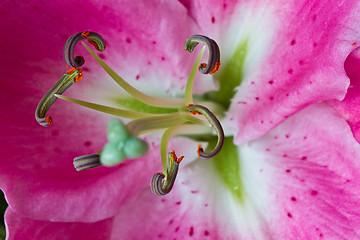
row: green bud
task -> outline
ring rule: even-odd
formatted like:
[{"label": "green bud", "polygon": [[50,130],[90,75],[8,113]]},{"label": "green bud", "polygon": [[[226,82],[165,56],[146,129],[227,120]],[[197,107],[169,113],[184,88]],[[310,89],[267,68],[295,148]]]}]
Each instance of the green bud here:
[{"label": "green bud", "polygon": [[148,146],[147,142],[138,138],[134,136],[131,136],[130,138],[126,140],[124,148],[124,152],[127,157],[132,158],[136,158],[146,154],[148,150]]},{"label": "green bud", "polygon": [[119,144],[115,142],[109,142],[104,148],[101,153],[100,156],[100,161],[103,165],[108,166],[113,166],[121,162],[125,159],[126,156],[124,152],[122,147],[119,147]]},{"label": "green bud", "polygon": [[112,119],[109,123],[108,128],[108,138],[109,142],[119,142],[124,141],[130,136],[126,127],[120,120],[116,119]]}]

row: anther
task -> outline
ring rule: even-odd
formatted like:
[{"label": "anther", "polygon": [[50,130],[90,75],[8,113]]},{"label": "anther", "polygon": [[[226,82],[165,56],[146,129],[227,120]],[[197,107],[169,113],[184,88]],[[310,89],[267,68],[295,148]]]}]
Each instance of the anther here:
[{"label": "anther", "polygon": [[203,149],[200,144],[197,152],[199,157],[208,159],[213,157],[218,154],[221,150],[224,142],[224,134],[223,129],[219,121],[216,117],[210,110],[203,106],[199,105],[193,105],[189,104],[191,105],[186,106],[188,110],[190,113],[195,112],[197,112],[205,116],[216,132],[218,137],[217,145],[215,147],[211,152],[207,153],[206,154]]},{"label": "anther", "polygon": [[205,36],[199,35],[194,35],[190,37],[185,41],[185,50],[189,52],[192,52],[196,46],[200,43],[201,43],[207,46],[209,53],[209,57],[208,62],[207,64],[203,63],[200,64],[199,67],[200,72],[204,74],[213,74],[217,71],[218,71],[220,64],[220,51],[218,46],[216,42],[213,40]]},{"label": "anther", "polygon": [[150,185],[151,190],[154,194],[159,195],[164,195],[168,194],[171,190],[174,184],[177,174],[180,162],[181,162],[184,157],[177,158],[177,157],[174,150],[171,150],[173,151],[168,153],[168,166],[166,176],[162,173],[156,173],[152,178]]},{"label": "anther", "polygon": [[74,158],[73,162],[74,166],[77,171],[80,171],[92,168],[98,167],[102,165],[100,161],[100,156],[97,154],[89,154],[91,155],[86,155]]},{"label": "anther", "polygon": [[65,62],[68,66],[78,68],[82,66],[84,64],[85,60],[83,56],[78,56],[74,57],[74,50],[76,45],[80,40],[84,40],[85,39],[96,48],[96,50],[100,51],[101,52],[105,50],[105,43],[102,37],[98,34],[94,32],[84,31],[86,32],[81,32],[73,35],[68,39],[64,47],[64,58]]},{"label": "anther", "polygon": [[78,81],[83,77],[81,69],[73,68],[72,68],[63,75],[53,86],[43,97],[40,101],[36,109],[35,113],[35,117],[39,124],[46,127],[50,125],[52,122],[52,118],[49,116],[45,117],[46,114],[50,108],[54,103],[57,99],[57,97],[53,94],[60,94],[60,95],[66,91],[71,85]]}]

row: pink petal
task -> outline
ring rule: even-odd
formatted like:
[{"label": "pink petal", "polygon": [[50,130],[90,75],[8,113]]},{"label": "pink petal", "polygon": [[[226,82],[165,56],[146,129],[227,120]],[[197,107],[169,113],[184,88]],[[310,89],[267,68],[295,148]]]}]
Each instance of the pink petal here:
[{"label": "pink petal", "polygon": [[[358,30],[360,20],[357,13],[360,6],[357,1],[340,2],[336,1],[279,1],[268,1],[242,2],[238,4],[233,12],[223,19],[219,19],[219,25],[214,24],[213,30],[217,36],[216,40],[220,43],[223,61],[221,68],[224,69],[229,60],[240,45],[246,43],[244,64],[238,77],[242,79],[242,83],[234,98],[225,122],[230,133],[234,132],[236,136],[236,142],[241,143],[259,137],[293,114],[312,103],[328,99],[343,99],[350,84],[343,67],[346,56],[359,45],[360,32]],[[212,1],[202,1],[200,12],[212,12]],[[207,26],[209,16],[203,20]],[[215,77],[221,77],[221,70]],[[217,4],[216,9],[222,4]],[[228,79],[219,79],[225,81]]]},{"label": "pink petal", "polygon": [[360,66],[360,49],[358,48],[351,53],[345,62],[345,69],[347,74],[350,78],[350,85],[344,100],[340,101],[334,100],[328,103],[333,106],[338,112],[348,123],[357,141],[360,142],[360,70],[359,72]]},{"label": "pink petal", "polygon": [[354,140],[346,123],[331,107],[323,103],[308,108],[291,117],[262,138],[240,147],[240,165],[242,190],[243,196],[241,200],[236,199],[222,182],[211,161],[199,160],[192,164],[181,168],[175,185],[171,193],[163,197],[155,196],[145,190],[135,199],[125,204],[114,219],[115,225],[120,226],[113,231],[114,240],[122,236],[141,239],[262,239],[358,239],[360,212],[359,207],[360,165],[356,158],[360,153],[360,146]]},{"label": "pink petal", "polygon": [[252,177],[251,182],[256,184],[255,189],[250,193],[267,222],[272,236],[276,239],[358,239],[360,231],[360,198],[359,194],[360,188],[360,165],[359,161],[360,151],[360,146],[353,138],[350,130],[346,123],[335,111],[322,102],[300,112],[289,119],[260,139],[248,144],[241,151],[244,158],[247,157],[248,162],[242,166],[247,170],[247,175]]},{"label": "pink petal", "polygon": [[32,220],[16,213],[9,207],[6,211],[5,215],[5,219],[7,227],[7,240],[26,239],[49,240],[61,239],[64,240],[85,239],[89,240],[106,239],[110,239],[113,221],[112,219],[107,219],[99,222],[91,223],[81,223],[77,222],[73,223],[51,222]]},{"label": "pink petal", "polygon": [[159,151],[159,147],[154,147],[149,154],[141,158],[134,160],[128,160],[116,167],[110,168],[102,167],[82,172],[77,172],[74,170],[62,171],[57,168],[50,168],[35,167],[31,169],[11,166],[1,168],[0,172],[1,188],[5,191],[6,198],[12,208],[24,215],[39,220],[62,221],[67,222],[72,221],[95,222],[113,216],[123,204],[138,194],[138,192],[144,188],[149,186],[149,182],[153,174],[161,169]]},{"label": "pink petal", "polygon": [[[183,50],[183,41],[190,35],[187,31],[187,24],[190,20],[179,3],[164,3],[160,5],[149,2],[138,3],[134,2],[105,1],[83,2],[79,1],[48,3],[31,1],[31,3],[21,3],[3,2],[0,14],[0,21],[10,24],[1,24],[0,29],[4,36],[0,39],[0,43],[3,47],[0,63],[2,67],[1,90],[0,98],[2,102],[1,123],[1,160],[0,187],[4,189],[8,201],[16,211],[36,219],[59,221],[96,221],[112,216],[123,202],[136,195],[138,190],[148,185],[153,173],[161,168],[158,148],[154,147],[146,158],[127,162],[122,166],[114,168],[101,168],[79,173],[73,168],[72,159],[78,156],[98,152],[106,142],[106,128],[109,117],[59,100],[48,113],[53,116],[54,124],[48,128],[41,127],[35,121],[34,112],[38,102],[44,94],[67,69],[63,61],[62,53],[63,45],[69,36],[80,31],[89,30],[101,33],[107,44],[107,49],[101,56],[112,66],[118,69],[142,70],[139,81],[143,83],[154,81],[164,83],[159,87],[153,88],[163,93],[168,89],[175,86],[180,90],[186,79],[180,80],[180,69],[176,67],[189,56]],[[114,85],[109,78],[82,48],[78,47],[77,52],[85,56],[84,78],[64,94],[95,102],[100,98],[109,95],[105,90],[114,89]],[[135,83],[138,72],[133,72],[131,79]],[[138,173],[144,166],[146,170],[139,177]],[[140,14],[135,14],[142,9],[148,9]],[[157,74],[157,79],[152,78]]]}]

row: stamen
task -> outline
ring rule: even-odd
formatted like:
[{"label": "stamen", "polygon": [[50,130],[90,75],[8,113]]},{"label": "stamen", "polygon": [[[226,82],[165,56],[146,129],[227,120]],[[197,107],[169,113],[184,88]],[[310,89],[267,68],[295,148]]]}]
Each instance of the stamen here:
[{"label": "stamen", "polygon": [[35,117],[39,124],[46,127],[50,125],[52,122],[52,118],[49,116],[45,117],[46,114],[50,108],[58,98],[54,95],[57,94],[61,94],[65,92],[70,86],[81,79],[83,75],[82,74],[82,69],[72,68],[63,75],[53,86],[43,97],[40,101],[36,109],[35,113]]},{"label": "stamen", "polygon": [[100,156],[97,154],[89,154],[91,155],[86,155],[74,158],[73,162],[74,166],[77,171],[80,171],[92,168],[98,167],[102,165],[100,162]]},{"label": "stamen", "polygon": [[200,105],[188,105],[187,108],[190,113],[193,112],[197,112],[204,115],[215,130],[217,132],[218,138],[217,144],[214,149],[210,152],[206,154],[200,144],[198,151],[198,155],[199,157],[208,159],[213,157],[220,152],[224,142],[224,133],[221,125],[219,121],[211,111],[205,107]]},{"label": "stamen", "polygon": [[145,118],[134,120],[128,123],[127,127],[132,134],[135,135],[140,135],[146,132],[150,131],[154,131],[158,130],[185,123],[186,121],[185,119],[180,116],[183,114],[178,113],[174,113],[172,114],[163,114],[159,116],[157,116]]},{"label": "stamen", "polygon": [[171,98],[154,97],[143,93],[133,87],[129,84],[123,79],[113,70],[94,52],[86,44],[82,42],[83,45],[88,51],[95,59],[100,65],[120,87],[122,87],[124,90],[135,98],[144,103],[151,106],[167,108],[178,108],[184,105],[184,100],[182,99]]},{"label": "stamen", "polygon": [[84,31],[86,32],[81,32],[73,35],[69,38],[65,44],[64,49],[64,57],[65,63],[69,66],[77,68],[81,67],[84,64],[85,60],[83,56],[78,56],[74,57],[74,50],[77,43],[81,40],[87,39],[89,43],[95,46],[96,50],[101,52],[105,50],[105,43],[102,37],[98,34],[94,32]]},{"label": "stamen", "polygon": [[160,147],[163,171],[165,174],[167,167],[166,159],[167,159],[168,144],[171,138],[176,135],[181,134],[181,135],[185,135],[189,134],[190,135],[205,134],[209,134],[210,132],[208,127],[203,125],[191,124],[186,124],[182,125],[178,125],[168,128],[164,133],[161,139],[161,143]]},{"label": "stamen", "polygon": [[185,50],[191,53],[200,42],[208,47],[209,55],[208,62],[207,64],[203,63],[199,65],[199,70],[204,74],[213,74],[217,71],[218,71],[220,64],[220,51],[218,46],[216,42],[213,40],[205,36],[199,35],[194,35],[190,37],[185,41]]},{"label": "stamen", "polygon": [[193,101],[193,86],[195,78],[197,71],[197,67],[200,63],[200,62],[205,50],[205,45],[200,52],[197,58],[189,75],[187,83],[185,90],[185,95],[184,97],[185,101],[185,105],[191,104],[195,103]]},{"label": "stamen", "polygon": [[138,112],[120,109],[106,106],[98,104],[88,102],[76,99],[61,95],[57,94],[54,94],[56,97],[66,101],[74,103],[88,108],[91,109],[109,114],[126,118],[131,119],[136,119],[141,118],[154,116],[156,114],[153,114]]},{"label": "stamen", "polygon": [[171,151],[173,152],[169,152],[167,157],[169,166],[166,170],[166,176],[162,173],[156,173],[152,178],[150,185],[151,190],[154,194],[159,195],[164,195],[168,194],[171,190],[174,184],[177,174],[180,162],[181,162],[184,157],[177,158],[177,157],[174,150]]}]

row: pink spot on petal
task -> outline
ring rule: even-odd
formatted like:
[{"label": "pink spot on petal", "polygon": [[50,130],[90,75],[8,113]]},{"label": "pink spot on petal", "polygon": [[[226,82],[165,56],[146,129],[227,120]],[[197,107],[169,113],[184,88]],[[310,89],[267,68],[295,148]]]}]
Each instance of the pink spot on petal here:
[{"label": "pink spot on petal", "polygon": [[293,69],[289,69],[288,72],[290,74],[294,73],[293,72]]},{"label": "pink spot on petal", "polygon": [[299,65],[303,65],[304,63],[303,59],[302,61],[301,59],[299,62]]},{"label": "pink spot on petal", "polygon": [[287,154],[283,154],[283,157],[286,158],[287,156]]},{"label": "pink spot on petal", "polygon": [[296,198],[295,197],[291,197],[291,201],[296,201]]},{"label": "pink spot on petal", "polygon": [[58,136],[59,132],[57,130],[53,130],[51,133],[52,136]]},{"label": "pink spot on petal", "polygon": [[290,169],[286,169],[286,172],[289,173],[292,171]]},{"label": "pink spot on petal", "polygon": [[312,196],[314,196],[318,195],[318,192],[316,190],[312,190],[311,193]]},{"label": "pink spot on petal", "polygon": [[211,19],[211,21],[214,25],[215,21],[215,19],[214,15]]},{"label": "pink spot on petal", "polygon": [[178,232],[179,231],[179,227],[178,225],[175,229],[175,232]]},{"label": "pink spot on petal", "polygon": [[271,100],[269,101],[273,101],[274,99],[274,97],[272,96],[268,98]]},{"label": "pink spot on petal", "polygon": [[194,232],[194,229],[191,225],[189,232],[189,236],[193,236]]},{"label": "pink spot on petal", "polygon": [[308,157],[304,156],[300,159],[303,160],[307,160],[307,158]]},{"label": "pink spot on petal", "polygon": [[88,147],[91,146],[92,142],[90,141],[86,141],[85,143],[84,141],[84,146]]},{"label": "pink spot on petal", "polygon": [[259,101],[259,97],[255,97],[255,100],[258,101]]},{"label": "pink spot on petal", "polygon": [[209,236],[209,231],[205,230],[204,233],[205,236]]},{"label": "pink spot on petal", "polygon": [[103,53],[99,53],[98,56],[102,59],[106,59],[106,57]]},{"label": "pink spot on petal", "polygon": [[181,201],[176,202],[177,205],[180,205],[181,203]]},{"label": "pink spot on petal", "polygon": [[292,214],[288,212],[287,215],[289,218],[292,218]]},{"label": "pink spot on petal", "polygon": [[290,44],[293,45],[297,44],[296,43],[296,40],[294,39],[293,39]]},{"label": "pink spot on petal", "polygon": [[140,76],[140,74],[137,74],[136,76],[136,80],[139,80]]},{"label": "pink spot on petal", "polygon": [[275,82],[272,80],[271,80],[267,83],[272,84]]},{"label": "pink spot on petal", "polygon": [[161,60],[164,61],[165,61],[165,57],[161,57]]},{"label": "pink spot on petal", "polygon": [[126,42],[130,44],[132,42],[130,38],[126,38]]},{"label": "pink spot on petal", "polygon": [[154,45],[158,43],[156,41],[152,41],[152,45],[153,43]]},{"label": "pink spot on petal", "polygon": [[314,43],[313,44],[314,49],[316,46],[317,48],[317,43],[316,42]]}]

